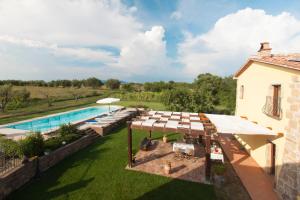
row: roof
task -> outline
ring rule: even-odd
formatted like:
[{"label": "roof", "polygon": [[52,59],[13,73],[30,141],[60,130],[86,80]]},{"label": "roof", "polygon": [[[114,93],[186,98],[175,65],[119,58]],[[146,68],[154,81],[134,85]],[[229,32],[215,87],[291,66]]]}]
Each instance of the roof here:
[{"label": "roof", "polygon": [[229,115],[209,114],[205,114],[214,125],[219,133],[230,134],[234,134],[255,135],[278,135],[275,133],[271,130],[258,124],[256,124],[240,117],[236,116]]},{"label": "roof", "polygon": [[265,56],[261,57],[257,56],[256,57],[252,57],[249,59],[247,61],[236,73],[234,76],[234,77],[238,77],[239,76],[254,62],[258,62],[262,63],[269,64],[285,68],[292,69],[300,71],[300,54],[285,54],[287,55],[279,54],[270,54],[270,56]]}]

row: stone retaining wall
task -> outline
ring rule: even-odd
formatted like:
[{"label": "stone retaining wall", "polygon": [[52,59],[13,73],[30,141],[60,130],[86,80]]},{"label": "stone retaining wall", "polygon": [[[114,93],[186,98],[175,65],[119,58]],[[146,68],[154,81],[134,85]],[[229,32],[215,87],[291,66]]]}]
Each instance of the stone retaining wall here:
[{"label": "stone retaining wall", "polygon": [[101,137],[98,135],[87,135],[72,143],[66,145],[54,151],[47,155],[40,157],[36,157],[32,159],[28,162],[17,167],[11,171],[7,173],[0,176],[0,199],[3,199],[9,194],[13,191],[19,188],[36,176],[39,173],[45,171],[49,168],[55,165],[63,159],[79,150],[84,148],[94,142],[96,138]]}]

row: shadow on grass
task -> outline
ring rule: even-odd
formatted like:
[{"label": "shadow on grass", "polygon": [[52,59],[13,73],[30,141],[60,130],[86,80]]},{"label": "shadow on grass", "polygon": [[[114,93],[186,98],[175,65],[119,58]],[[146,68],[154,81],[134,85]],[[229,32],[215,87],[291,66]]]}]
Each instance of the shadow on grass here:
[{"label": "shadow on grass", "polygon": [[169,182],[158,187],[150,191],[135,199],[136,200],[145,200],[176,199],[189,199],[190,195],[187,196],[187,194],[191,194],[195,193],[193,199],[213,200],[218,198],[214,195],[214,190],[213,186],[202,184],[190,182],[179,180],[174,179]]}]

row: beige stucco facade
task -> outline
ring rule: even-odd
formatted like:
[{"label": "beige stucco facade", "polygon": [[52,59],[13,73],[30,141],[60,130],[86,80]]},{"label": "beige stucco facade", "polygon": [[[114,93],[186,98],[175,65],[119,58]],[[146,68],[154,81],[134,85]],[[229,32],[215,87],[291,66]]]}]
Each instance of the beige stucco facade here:
[{"label": "beige stucco facade", "polygon": [[[291,106],[289,99],[293,94],[291,85],[298,77],[300,81],[300,73],[299,71],[269,64],[254,62],[245,70],[237,78],[236,116],[245,116],[248,120],[256,122],[261,125],[272,128],[278,135],[276,136],[261,136],[239,135],[237,133],[236,137],[249,153],[267,173],[269,165],[268,159],[270,150],[269,145],[270,141],[276,145],[275,168],[275,183],[277,183],[283,163],[284,152],[286,141],[287,128],[291,125],[288,111],[290,110]],[[272,85],[281,85],[281,91],[280,95],[281,101],[281,107],[282,113],[280,118],[275,118],[267,115],[263,112],[263,108],[266,102],[266,97],[272,95],[272,90],[271,92]],[[241,87],[243,84],[243,98],[241,98]]]}]

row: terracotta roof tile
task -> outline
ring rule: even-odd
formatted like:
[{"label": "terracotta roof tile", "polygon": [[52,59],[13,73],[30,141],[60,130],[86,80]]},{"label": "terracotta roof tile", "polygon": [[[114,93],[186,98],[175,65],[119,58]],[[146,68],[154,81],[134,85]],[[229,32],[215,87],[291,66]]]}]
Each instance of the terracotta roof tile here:
[{"label": "terracotta roof tile", "polygon": [[266,56],[260,57],[259,56],[251,57],[247,62],[247,63],[240,68],[235,75],[235,77],[237,77],[242,73],[254,62],[258,62],[270,64],[274,65],[291,69],[298,70],[300,71],[300,54],[289,54],[285,55],[281,54],[271,54],[270,56]]}]

